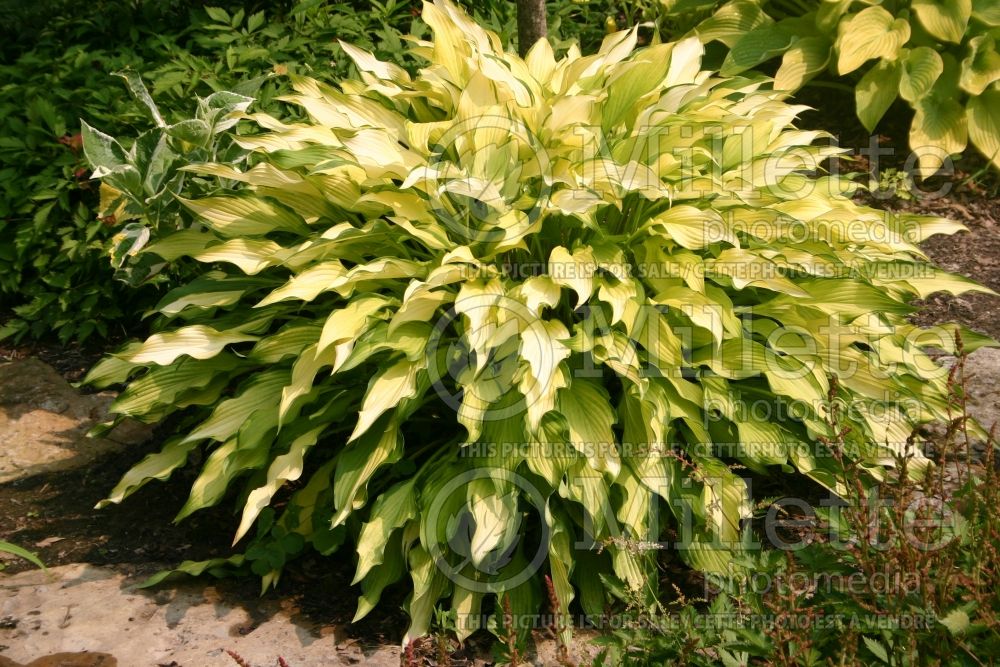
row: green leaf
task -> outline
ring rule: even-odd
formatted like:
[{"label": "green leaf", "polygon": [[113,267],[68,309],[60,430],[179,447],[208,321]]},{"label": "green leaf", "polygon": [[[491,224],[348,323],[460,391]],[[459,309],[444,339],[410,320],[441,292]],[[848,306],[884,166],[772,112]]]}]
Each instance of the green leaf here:
[{"label": "green leaf", "polygon": [[896,98],[900,85],[901,72],[902,68],[899,62],[883,60],[870,69],[859,82],[855,91],[857,114],[863,125],[870,133],[875,127]]},{"label": "green leaf", "polygon": [[972,0],[913,0],[911,6],[921,24],[932,36],[947,42],[958,43],[962,41],[972,10]]},{"label": "green leaf", "polygon": [[204,146],[211,136],[211,128],[206,122],[200,119],[187,119],[164,128],[169,137],[170,136],[197,146]]},{"label": "green leaf", "polygon": [[1000,26],[1000,6],[993,0],[972,0],[972,17],[990,27],[995,27]]},{"label": "green leaf", "polygon": [[815,23],[820,30],[825,33],[834,33],[843,16],[848,10],[853,3],[853,0],[821,0],[816,12]]},{"label": "green leaf", "polygon": [[596,270],[596,262],[591,248],[587,247],[576,248],[571,254],[565,247],[559,246],[553,249],[549,257],[548,273],[552,280],[558,285],[572,289],[577,295],[577,302],[578,306],[588,301],[594,289],[593,276]]},{"label": "green leaf", "polygon": [[260,236],[277,231],[284,231],[306,236],[310,230],[301,217],[286,208],[261,198],[226,196],[217,196],[193,200],[179,199],[184,205],[203,220],[213,229],[223,236],[229,238],[244,236]]},{"label": "green leaf", "polygon": [[403,576],[406,564],[401,543],[402,531],[396,531],[390,537],[383,551],[379,556],[382,562],[374,567],[360,583],[362,592],[359,598],[356,612],[352,622],[356,622],[368,615],[376,606],[384,589],[389,585],[397,581]]},{"label": "green leaf", "polygon": [[702,209],[686,204],[674,205],[663,213],[658,215],[647,222],[644,228],[660,234],[685,248],[696,250],[702,249],[714,242],[723,241],[736,244],[736,238],[724,224],[718,213],[710,209]]},{"label": "green leaf", "polygon": [[111,240],[110,261],[115,268],[121,268],[128,262],[129,258],[136,256],[143,248],[151,237],[151,231],[146,225],[135,223],[128,223]]},{"label": "green leaf", "polygon": [[995,37],[988,34],[974,36],[968,43],[969,54],[961,63],[961,72],[960,83],[961,87],[972,95],[981,95],[990,84],[1000,79],[1000,54],[997,50],[997,45]]},{"label": "green leaf", "polygon": [[166,125],[160,113],[158,108],[148,90],[145,86],[139,74],[129,69],[113,72],[113,75],[123,78],[127,83],[131,93],[139,101],[148,109],[157,127],[165,127]]},{"label": "green leaf", "polygon": [[933,48],[922,46],[910,50],[909,54],[902,61],[902,71],[899,86],[900,96],[905,100],[912,103],[920,100],[931,90],[944,68],[944,64],[941,57]]},{"label": "green leaf", "polygon": [[607,394],[599,385],[580,378],[572,380],[571,385],[559,391],[557,409],[566,419],[569,437],[568,443],[577,449],[590,463],[595,471],[606,473],[612,477],[616,477],[621,468],[615,437],[611,428],[616,421],[616,416],[609,404]]},{"label": "green leaf", "polygon": [[204,361],[186,357],[171,365],[155,367],[148,372],[132,381],[111,405],[111,411],[124,415],[133,415],[138,418],[160,406],[173,405],[180,402],[185,394],[202,389],[238,365],[239,359],[232,355],[219,355]]},{"label": "green leaf", "polygon": [[226,558],[218,558],[201,561],[185,561],[172,570],[160,571],[139,584],[139,588],[148,588],[153,587],[178,574],[184,574],[197,577],[207,573],[217,577],[225,576],[228,570],[242,566],[245,560],[244,555],[236,555]]},{"label": "green leaf", "polygon": [[570,337],[565,325],[558,321],[535,320],[528,325],[521,335],[520,356],[527,364],[517,389],[524,395],[527,406],[527,426],[533,431],[538,429],[545,414],[555,408],[556,392],[566,384],[563,368],[563,363],[571,354],[566,342]]},{"label": "green leaf", "polygon": [[764,12],[758,4],[745,0],[735,0],[724,5],[709,18],[701,22],[695,29],[698,36],[704,43],[715,41],[721,42],[731,49],[748,33],[761,26],[773,23],[772,19]]},{"label": "green leaf", "polygon": [[17,545],[4,541],[0,541],[0,552],[8,553],[26,560],[42,570],[47,569],[43,562],[39,559],[37,555]]},{"label": "green leaf", "polygon": [[648,58],[632,63],[630,67],[608,82],[608,95],[603,108],[602,125],[606,128],[611,128],[617,125],[625,118],[634,118],[634,113],[631,108],[641,97],[652,91],[667,74],[668,57],[674,44],[651,46],[647,54]]},{"label": "green leaf", "polygon": [[266,21],[266,16],[265,11],[260,11],[250,15],[247,21],[247,32],[252,33],[262,26],[263,26]]},{"label": "green leaf", "polygon": [[969,100],[966,110],[969,137],[975,147],[1000,170],[1000,90],[993,86],[980,96]]},{"label": "green leaf", "polygon": [[775,75],[774,88],[778,90],[796,91],[805,83],[826,68],[830,58],[832,45],[825,37],[805,37],[795,41],[783,56],[781,65]]},{"label": "green leaf", "polygon": [[402,454],[402,439],[396,422],[392,419],[385,418],[374,428],[368,430],[354,442],[349,445],[339,457],[335,474],[337,481],[335,488],[334,505],[337,511],[331,522],[332,527],[338,526],[355,510],[364,505],[367,499],[366,490],[368,482],[378,469],[384,465],[398,461]]},{"label": "green leaf", "polygon": [[265,484],[251,491],[247,498],[240,523],[232,543],[238,542],[250,529],[262,510],[269,505],[273,497],[285,482],[298,480],[303,472],[305,455],[315,444],[326,425],[325,424],[304,433],[292,441],[286,454],[275,457],[268,470]]},{"label": "green leaf", "polygon": [[94,169],[93,178],[99,178],[122,167],[128,166],[127,152],[114,138],[88,125],[85,121],[81,121],[81,132],[84,152],[88,161]]},{"label": "green leaf", "polygon": [[197,445],[197,441],[188,441],[179,437],[168,441],[159,452],[148,455],[138,464],[132,467],[123,477],[107,497],[96,505],[97,509],[119,503],[151,480],[165,480],[169,478],[173,471],[185,464],[189,455]]},{"label": "green leaf", "polygon": [[837,69],[842,76],[855,70],[867,61],[874,58],[881,58],[885,60],[894,60],[898,58],[900,49],[910,39],[910,25],[903,19],[896,19],[882,7],[874,6],[865,9],[840,23],[836,45],[838,56]]},{"label": "green leaf", "polygon": [[492,493],[478,493],[470,488],[469,511],[475,526],[469,545],[469,553],[472,565],[479,572],[491,572],[494,568],[489,559],[496,559],[496,552],[503,553],[514,544],[521,529],[521,516],[518,510],[517,495],[513,492],[504,494]]},{"label": "green leaf", "polygon": [[728,76],[738,74],[782,53],[792,44],[794,38],[791,32],[784,27],[776,24],[766,24],[747,32],[738,40],[727,55],[720,70],[721,75]]},{"label": "green leaf", "polygon": [[968,137],[968,127],[965,109],[956,99],[932,94],[927,96],[915,105],[916,112],[912,122],[909,137],[910,148],[919,155],[919,172],[925,177],[937,171],[949,155],[959,153],[966,148]]},{"label": "green leaf", "polygon": [[415,397],[418,392],[418,376],[424,369],[424,360],[414,362],[404,358],[372,378],[362,404],[357,424],[347,442],[353,441],[368,431],[378,418],[384,413],[397,407],[403,400]]},{"label": "green leaf", "polygon": [[256,373],[242,384],[237,395],[218,402],[207,419],[187,433],[185,440],[192,442],[204,439],[210,439],[220,442],[228,441],[237,436],[248,420],[258,411],[273,412],[274,427],[277,425],[277,408],[282,390],[289,380],[289,370],[283,367],[276,367],[265,371]]},{"label": "green leaf", "polygon": [[569,613],[570,605],[575,597],[575,592],[571,582],[571,577],[574,567],[570,537],[568,531],[569,523],[564,516],[552,511],[550,502],[545,508],[545,520],[550,530],[549,547],[549,571],[555,598],[559,606],[559,610],[551,610],[553,614],[558,612],[562,619],[562,625],[566,628],[562,633],[562,640],[569,644],[570,640]]},{"label": "green leaf", "polygon": [[211,133],[216,134],[232,127],[238,122],[239,113],[247,110],[254,99],[250,97],[232,91],[218,91],[199,101],[198,105],[197,118],[206,123],[212,128]]},{"label": "green leaf", "polygon": [[877,659],[886,664],[891,664],[889,659],[888,652],[884,645],[877,641],[862,634],[862,639],[865,645],[868,649]]},{"label": "green leaf", "polygon": [[413,479],[398,483],[378,497],[374,504],[368,521],[363,525],[357,542],[358,564],[352,584],[356,584],[366,577],[372,569],[384,562],[386,546],[392,533],[409,521],[416,518],[418,511]]},{"label": "green leaf", "polygon": [[230,20],[229,14],[224,9],[217,7],[205,7],[206,14],[215,21],[222,23],[229,24]]},{"label": "green leaf", "polygon": [[411,622],[403,639],[404,645],[426,634],[429,629],[432,615],[438,599],[444,592],[447,581],[444,575],[437,566],[434,560],[424,547],[418,545],[412,548],[409,553],[409,563],[413,586],[413,593],[408,606]]}]

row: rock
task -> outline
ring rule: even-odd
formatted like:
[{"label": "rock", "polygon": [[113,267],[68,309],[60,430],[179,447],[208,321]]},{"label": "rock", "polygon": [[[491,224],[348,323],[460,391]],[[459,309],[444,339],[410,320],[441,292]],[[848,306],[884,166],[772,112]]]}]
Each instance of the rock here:
[{"label": "rock", "polygon": [[[332,667],[350,664],[397,667],[401,661],[397,646],[370,648],[345,640],[339,628],[310,624],[290,602],[271,599],[234,600],[205,580],[191,580],[152,591],[136,590],[134,581],[110,568],[81,565],[53,567],[47,572],[32,570],[0,579],[0,616],[20,620],[11,627],[0,627],[0,667],[91,667],[177,665],[188,667],[234,667],[224,650],[232,650],[254,665],[275,665],[279,655],[292,667]],[[75,658],[92,659],[98,655],[113,656],[116,662],[39,662],[41,655],[54,660],[59,652],[67,652]]]},{"label": "rock", "polygon": [[981,348],[970,354],[966,361],[968,408],[970,413],[987,431],[996,423],[1000,429],[1000,348]]},{"label": "rock", "polygon": [[39,658],[27,664],[16,663],[0,655],[0,667],[118,667],[118,662],[114,657],[105,653],[60,653]]},{"label": "rock", "polygon": [[103,438],[87,438],[86,433],[96,423],[105,417],[115,394],[108,392],[85,396],[72,387],[51,367],[35,358],[0,364],[0,484],[38,474],[86,465],[104,454],[144,440],[150,436],[151,428],[136,422],[125,423]]}]

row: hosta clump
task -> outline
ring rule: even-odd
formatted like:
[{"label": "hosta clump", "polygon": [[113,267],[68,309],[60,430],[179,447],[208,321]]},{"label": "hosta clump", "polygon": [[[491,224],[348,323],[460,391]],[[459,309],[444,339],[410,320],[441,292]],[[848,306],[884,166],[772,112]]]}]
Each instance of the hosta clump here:
[{"label": "hosta clump", "polygon": [[876,477],[902,448],[913,424],[945,415],[945,378],[921,346],[948,343],[907,324],[908,299],[942,289],[962,291],[976,286],[933,269],[914,243],[931,234],[961,228],[941,219],[886,215],[852,203],[850,183],[817,172],[816,163],[837,149],[810,144],[821,135],[789,126],[798,111],[754,78],[721,79],[699,69],[702,46],[694,39],[635,51],[635,33],[612,34],[595,56],[572,49],[558,61],[543,40],[523,60],[502,50],[498,40],[445,1],[423,7],[435,38],[412,49],[426,64],[416,77],[345,44],[361,75],[336,87],[296,78],[290,101],[307,110],[310,121],[293,124],[251,113],[263,131],[234,138],[252,157],[245,171],[225,164],[191,164],[186,169],[240,187],[184,201],[201,225],[163,236],[140,252],[170,263],[184,257],[205,263],[205,275],[163,297],[157,333],[103,361],[88,377],[94,385],[127,384],[114,406],[118,414],[153,422],[180,412],[178,435],[128,473],[106,502],[119,502],[150,479],[165,479],[199,450],[204,462],[179,517],[219,502],[234,487],[243,513],[236,540],[257,529],[245,555],[185,567],[195,573],[229,563],[249,567],[273,584],[287,558],[307,545],[323,553],[357,550],[358,617],[371,611],[387,584],[411,579],[409,638],[424,633],[439,601],[456,609],[463,634],[507,599],[515,616],[541,610],[541,575],[549,575],[564,613],[575,598],[588,613],[601,613],[605,603],[600,575],[649,592],[655,590],[655,547],[670,527],[677,535],[668,545],[695,567],[722,571],[741,548],[741,524],[750,509],[747,485],[732,467],[795,472],[836,488],[836,467],[826,451],[829,375],[839,375],[839,398],[850,406],[846,453]]}]

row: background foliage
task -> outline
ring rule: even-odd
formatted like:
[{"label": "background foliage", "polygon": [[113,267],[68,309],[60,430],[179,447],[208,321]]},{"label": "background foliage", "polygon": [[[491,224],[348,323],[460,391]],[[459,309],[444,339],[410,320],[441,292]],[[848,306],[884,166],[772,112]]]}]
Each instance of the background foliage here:
[{"label": "background foliage", "polygon": [[68,3],[5,3],[12,21],[4,23],[3,63],[0,67],[0,265],[0,317],[7,319],[0,335],[16,340],[54,336],[63,341],[122,333],[136,322],[133,316],[160,298],[155,286],[137,291],[115,281],[106,257],[107,241],[119,230],[114,220],[98,218],[99,195],[81,151],[80,120],[124,136],[134,136],[150,125],[149,112],[112,73],[128,68],[141,71],[163,116],[168,120],[191,115],[196,97],[226,89],[255,95],[259,109],[278,109],[273,99],[283,84],[269,76],[276,72],[306,72],[318,68],[331,77],[346,73],[346,60],[337,56],[336,37],[364,43],[387,57],[400,49],[398,28],[408,32],[415,20],[407,4],[365,5],[365,12],[349,5],[315,2],[213,3],[224,7],[206,7],[201,2],[130,2],[105,0],[83,16]]},{"label": "background foliage", "polygon": [[970,142],[993,165],[1000,169],[1000,91],[994,83],[1000,78],[1000,55],[997,51],[997,40],[1000,36],[1000,8],[990,0],[927,0],[872,2],[853,0],[732,0],[694,29],[703,40],[727,47],[721,67],[722,74],[737,74],[781,56],[781,62],[774,74],[776,89],[796,91],[813,78],[843,82],[854,89],[858,118],[870,133],[896,99],[901,97],[914,111],[909,134],[910,149],[919,152],[919,171],[926,177],[936,172],[946,157],[963,152]]}]

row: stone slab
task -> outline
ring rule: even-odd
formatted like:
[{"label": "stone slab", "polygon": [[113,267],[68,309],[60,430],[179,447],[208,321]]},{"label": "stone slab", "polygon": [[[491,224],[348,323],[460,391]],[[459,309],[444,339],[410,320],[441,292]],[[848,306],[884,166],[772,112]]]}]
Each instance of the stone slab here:
[{"label": "stone slab", "polygon": [[152,431],[149,427],[133,422],[123,424],[103,438],[87,438],[87,431],[106,416],[115,394],[108,392],[86,395],[74,388],[51,367],[34,358],[0,364],[0,484],[40,474],[84,466],[106,454],[147,439]]},{"label": "stone slab", "polygon": [[[62,652],[82,661],[80,654],[108,654],[122,667],[232,667],[236,664],[224,651],[233,650],[254,666],[277,666],[279,655],[292,667],[321,667],[347,665],[399,666],[399,648],[386,646],[366,648],[344,639],[341,629],[331,626],[313,627],[287,602],[268,600],[230,601],[206,580],[187,582],[151,591],[136,589],[136,583],[110,568],[82,565],[53,567],[47,572],[35,570],[0,578],[0,656],[18,665]],[[114,665],[109,661],[95,665]]]}]

